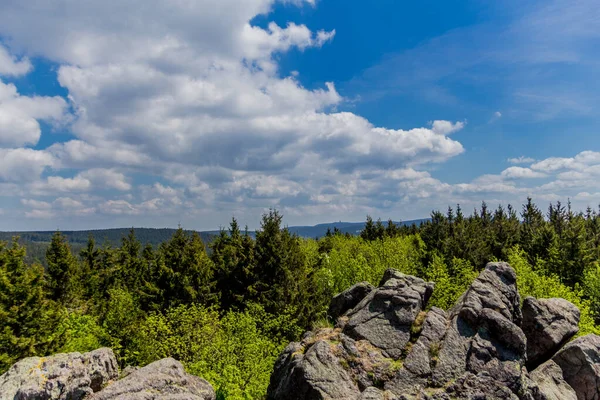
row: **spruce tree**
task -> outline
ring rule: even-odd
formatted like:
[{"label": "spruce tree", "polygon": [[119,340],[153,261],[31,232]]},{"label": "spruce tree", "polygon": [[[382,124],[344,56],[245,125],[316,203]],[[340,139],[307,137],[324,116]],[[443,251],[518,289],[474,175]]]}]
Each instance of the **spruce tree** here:
[{"label": "spruce tree", "polygon": [[49,246],[46,252],[47,270],[47,282],[50,299],[64,304],[72,300],[80,287],[80,282],[77,281],[78,275],[78,264],[76,259],[72,254],[66,238],[61,232],[57,231],[53,235]]}]

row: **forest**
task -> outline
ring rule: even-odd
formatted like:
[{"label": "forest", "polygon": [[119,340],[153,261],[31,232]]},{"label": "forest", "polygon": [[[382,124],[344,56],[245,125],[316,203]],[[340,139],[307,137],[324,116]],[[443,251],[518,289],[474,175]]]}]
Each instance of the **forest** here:
[{"label": "forest", "polygon": [[569,204],[553,203],[543,210],[530,199],[520,208],[506,207],[488,208],[486,202],[467,215],[458,205],[444,212],[434,211],[424,224],[407,226],[368,218],[364,228],[358,237],[335,230],[318,239],[302,239],[283,226],[283,216],[274,209],[262,215],[261,227],[253,236],[235,220],[206,246],[199,234],[180,229],[161,244],[143,246],[133,229],[116,245],[98,245],[92,235],[78,252],[73,250],[62,232],[55,232],[45,253],[44,265],[31,261],[18,237],[0,244],[0,374],[16,361],[24,357],[74,351],[84,352],[105,346],[113,348],[121,366],[141,365],[169,356],[179,359],[189,372],[204,377],[214,386],[220,399],[264,399],[274,361],[288,341],[297,340],[305,330],[334,324],[325,315],[332,296],[357,282],[368,281],[376,285],[386,269],[393,268],[437,283],[430,305],[448,309],[489,261],[507,260],[517,272],[520,296],[563,297],[581,309],[580,335],[600,332],[600,208],[576,212]]}]

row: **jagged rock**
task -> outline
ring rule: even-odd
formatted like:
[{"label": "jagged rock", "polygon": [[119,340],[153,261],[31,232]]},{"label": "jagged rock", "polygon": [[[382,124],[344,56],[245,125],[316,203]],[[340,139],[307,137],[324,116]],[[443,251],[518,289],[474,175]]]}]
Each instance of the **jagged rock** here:
[{"label": "jagged rock", "polygon": [[590,334],[572,341],[556,354],[552,359],[562,370],[562,374],[565,381],[573,388],[576,393],[578,400],[596,400],[600,399],[600,336]]},{"label": "jagged rock", "polygon": [[468,372],[476,374],[486,372],[503,385],[507,386],[515,393],[521,391],[524,383],[521,368],[525,360],[526,338],[519,326],[522,318],[519,295],[516,286],[516,273],[507,263],[489,263],[484,270],[461,297],[453,309],[449,312],[451,319],[449,328],[442,342],[437,364],[432,373],[432,384],[440,387]]},{"label": "jagged rock", "polygon": [[555,343],[562,343],[570,333],[575,313],[569,306],[565,308],[570,314],[557,324],[558,318],[546,318],[545,312],[552,314],[561,304],[538,302],[551,311],[522,314],[514,270],[507,263],[490,263],[448,313],[433,307],[427,314],[423,311],[432,292],[433,284],[392,270],[387,270],[379,287],[366,295],[356,306],[345,313],[336,328],[307,333],[302,342],[289,345],[276,363],[268,391],[268,399],[312,399],[399,400],[502,399],[511,400],[600,399],[598,388],[600,381],[600,338],[595,336],[577,340],[568,345],[551,360],[530,373],[525,367],[528,349],[546,346],[546,357],[557,345],[547,346],[547,342],[538,343],[530,330],[527,337],[520,327],[538,319],[547,321],[548,335],[559,338]]},{"label": "jagged rock", "polygon": [[275,370],[269,386],[268,399],[310,400],[329,399],[358,399],[360,392],[357,385],[352,379],[349,371],[343,368],[332,349],[332,344],[325,340],[319,340],[310,345],[303,355],[305,347],[295,342],[286,348],[276,363]]},{"label": "jagged rock", "polygon": [[[447,387],[446,391],[452,400],[472,400],[476,399],[487,400],[519,400],[519,397],[508,388],[500,382],[493,376],[485,372],[477,374],[469,373],[463,375]],[[444,395],[439,395],[433,399],[445,399]]]},{"label": "jagged rock", "polygon": [[381,286],[368,295],[351,311],[346,315],[349,319],[344,328],[344,334],[358,340],[366,340],[383,351],[388,356],[395,359],[400,358],[411,336],[411,328],[417,316],[425,307],[433,289],[433,283],[414,277],[396,273]]},{"label": "jagged rock", "polygon": [[348,289],[337,295],[332,300],[328,310],[328,314],[334,321],[348,311],[352,309],[371,292],[375,289],[372,285],[367,282],[361,282],[354,285]]},{"label": "jagged rock", "polygon": [[527,367],[531,370],[546,361],[570,339],[579,331],[578,327],[580,316],[580,311],[571,303],[566,300],[558,298],[537,300],[531,297],[527,297],[523,303],[523,315],[522,328],[528,340],[527,353]]},{"label": "jagged rock", "polygon": [[111,349],[103,348],[87,353],[72,353],[60,354],[49,357],[32,357],[21,360],[15,364],[4,374],[0,378],[0,400],[79,400],[100,390],[111,380],[118,377],[118,367],[116,359]]},{"label": "jagged rock", "polygon": [[209,383],[203,379],[186,373],[181,363],[171,358],[167,358],[155,362],[132,372],[124,378],[108,386],[99,392],[91,396],[88,400],[170,400],[175,399],[198,400],[215,400],[215,392]]},{"label": "jagged rock", "polygon": [[533,395],[536,400],[577,400],[577,395],[571,386],[564,381],[562,370],[554,361],[550,360],[535,369],[530,375],[532,380],[535,384],[534,393]]}]

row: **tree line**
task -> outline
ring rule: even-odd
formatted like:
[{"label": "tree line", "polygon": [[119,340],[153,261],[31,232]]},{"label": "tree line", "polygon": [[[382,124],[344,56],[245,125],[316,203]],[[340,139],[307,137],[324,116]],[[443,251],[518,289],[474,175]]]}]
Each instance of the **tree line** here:
[{"label": "tree line", "polygon": [[509,206],[490,210],[485,203],[468,216],[459,207],[431,214],[431,220],[420,225],[400,226],[367,217],[365,228],[358,237],[331,230],[321,239],[302,239],[282,226],[282,215],[274,209],[264,215],[254,238],[233,219],[228,230],[222,230],[207,247],[198,234],[180,229],[158,246],[142,245],[133,228],[118,246],[97,245],[92,235],[78,254],[74,253],[63,233],[55,232],[45,253],[45,265],[27,261],[25,249],[15,237],[11,242],[0,242],[0,374],[19,358],[69,351],[88,351],[105,345],[114,349],[121,365],[143,365],[170,355],[182,361],[188,370],[209,380],[223,399],[263,399],[275,358],[289,341],[298,339],[305,330],[320,326],[332,326],[325,313],[331,297],[355,283],[366,280],[376,285],[387,268],[393,268],[437,282],[430,305],[449,309],[488,261],[507,260],[516,268],[521,296],[564,297],[582,309],[581,333],[600,332],[595,324],[600,321],[600,213],[594,209],[575,213],[568,204],[554,203],[544,213],[529,198],[519,211]]}]

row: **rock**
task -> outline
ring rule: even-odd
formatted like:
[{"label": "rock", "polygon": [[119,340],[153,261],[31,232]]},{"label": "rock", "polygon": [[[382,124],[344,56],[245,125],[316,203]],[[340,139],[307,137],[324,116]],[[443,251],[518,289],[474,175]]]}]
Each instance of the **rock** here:
[{"label": "rock", "polygon": [[564,380],[574,389],[578,400],[596,400],[600,399],[600,336],[590,334],[572,341],[556,354],[552,359],[561,369]]},{"label": "rock", "polygon": [[577,400],[577,395],[571,386],[564,381],[562,370],[558,364],[551,360],[550,360],[535,369],[530,375],[532,380],[535,384],[534,395],[535,400]]},{"label": "rock", "polygon": [[132,372],[127,376],[91,396],[88,400],[168,400],[175,399],[198,400],[216,400],[215,392],[208,382],[198,377],[186,373],[181,363],[171,358],[167,358],[155,362]]},{"label": "rock", "polygon": [[489,263],[449,313],[451,319],[449,328],[441,344],[438,360],[432,374],[432,383],[440,387],[468,372],[475,374],[486,372],[516,393],[522,389],[523,383],[521,368],[525,360],[526,338],[519,326],[522,319],[519,295],[516,286],[516,273],[507,263]]},{"label": "rock", "polygon": [[[445,392],[450,395],[449,399],[458,400],[519,400],[518,396],[501,383],[494,377],[485,372],[480,374],[467,373],[463,375],[454,382],[449,385]],[[440,396],[433,399],[444,398]]]},{"label": "rock", "polygon": [[571,338],[578,332],[578,327],[580,316],[579,310],[571,303],[566,300],[558,298],[537,300],[531,297],[527,297],[523,303],[523,315],[522,328],[528,340],[527,353],[527,365],[528,369],[533,370],[540,364],[550,359],[553,354],[558,350]]},{"label": "rock", "polygon": [[[578,339],[567,345],[550,360],[529,373],[526,367],[527,353],[537,354],[537,362],[551,356],[570,336],[577,325],[578,311],[569,303],[558,299],[544,300],[527,299],[522,313],[514,270],[507,263],[489,263],[448,313],[435,307],[424,312],[434,284],[391,270],[386,271],[379,287],[370,291],[353,307],[336,305],[331,308],[345,311],[336,328],[307,333],[300,343],[292,343],[284,351],[275,365],[267,396],[271,400],[287,399],[416,400],[575,400],[600,399],[600,337],[593,335]],[[541,337],[534,334],[536,324],[541,324]],[[357,290],[354,286],[348,292],[348,298],[356,299],[351,293]],[[334,301],[346,304],[343,295]]]},{"label": "rock", "polygon": [[429,376],[432,371],[432,364],[436,363],[441,341],[446,333],[447,325],[447,316],[446,312],[434,306],[426,315],[420,335],[404,362],[404,368],[419,376]]},{"label": "rock", "polygon": [[33,400],[37,399],[50,400],[79,400],[100,390],[113,379],[118,377],[118,367],[116,359],[111,349],[103,348],[87,353],[72,353],[60,354],[49,357],[32,357],[21,360],[15,364],[4,374],[0,378],[0,400]]},{"label": "rock", "polygon": [[398,273],[369,294],[350,312],[346,315],[349,319],[344,328],[344,334],[358,340],[366,340],[383,351],[388,356],[395,359],[400,358],[411,336],[411,328],[417,316],[424,308],[432,292],[433,284],[418,278]]},{"label": "rock", "polygon": [[270,383],[267,396],[268,399],[310,400],[333,399],[359,399],[360,391],[347,370],[343,368],[338,359],[333,353],[330,342],[323,340],[318,340],[302,354],[304,348],[298,344],[292,344],[286,348],[276,363],[275,370]]},{"label": "rock", "polygon": [[371,292],[375,289],[372,285],[367,282],[360,282],[341,293],[335,296],[332,300],[327,314],[334,320],[341,316],[348,311],[352,309]]},{"label": "rock", "polygon": [[507,263],[499,262],[494,263],[488,263],[486,267],[469,288],[450,312],[451,315],[457,315],[463,318],[471,327],[479,326],[481,314],[484,309],[490,309],[499,313],[506,319],[518,326],[521,324],[522,315],[520,307],[520,298],[516,286],[516,273]]}]

